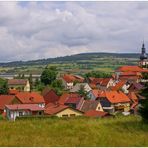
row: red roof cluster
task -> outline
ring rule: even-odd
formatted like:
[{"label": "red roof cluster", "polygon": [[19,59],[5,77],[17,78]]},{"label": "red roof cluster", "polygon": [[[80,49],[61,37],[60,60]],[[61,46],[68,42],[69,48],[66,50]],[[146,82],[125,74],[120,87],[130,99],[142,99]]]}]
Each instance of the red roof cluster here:
[{"label": "red roof cluster", "polygon": [[137,66],[121,66],[123,67],[119,67],[116,71],[123,72],[142,72],[143,70],[141,67]]},{"label": "red roof cluster", "polygon": [[112,78],[95,78],[91,77],[89,78],[91,82],[90,83],[91,85],[95,85],[94,86],[98,84],[102,86],[107,86],[107,85],[111,79]]}]

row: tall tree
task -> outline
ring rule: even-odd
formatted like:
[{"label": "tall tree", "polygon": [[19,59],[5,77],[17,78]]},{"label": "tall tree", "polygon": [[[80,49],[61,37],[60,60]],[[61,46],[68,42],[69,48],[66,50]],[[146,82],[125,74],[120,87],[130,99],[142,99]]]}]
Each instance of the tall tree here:
[{"label": "tall tree", "polygon": [[42,71],[41,78],[41,82],[45,85],[49,85],[55,80],[58,73],[57,72],[56,68],[54,67],[55,68],[52,67],[48,68],[47,66],[43,72]]},{"label": "tall tree", "polygon": [[7,94],[8,92],[8,90],[7,81],[1,78],[0,79],[0,94]]}]

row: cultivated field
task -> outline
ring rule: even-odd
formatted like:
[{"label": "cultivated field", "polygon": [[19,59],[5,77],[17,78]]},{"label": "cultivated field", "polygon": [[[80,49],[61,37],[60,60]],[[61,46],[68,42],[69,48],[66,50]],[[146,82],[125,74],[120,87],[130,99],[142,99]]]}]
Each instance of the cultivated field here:
[{"label": "cultivated field", "polygon": [[5,121],[0,120],[0,146],[148,146],[148,125],[142,123],[140,117],[136,116],[131,116],[127,117],[119,117],[108,119],[90,119],[82,117],[83,118],[79,118],[57,119],[58,118],[53,119],[49,118],[41,119],[22,119],[15,122]]}]

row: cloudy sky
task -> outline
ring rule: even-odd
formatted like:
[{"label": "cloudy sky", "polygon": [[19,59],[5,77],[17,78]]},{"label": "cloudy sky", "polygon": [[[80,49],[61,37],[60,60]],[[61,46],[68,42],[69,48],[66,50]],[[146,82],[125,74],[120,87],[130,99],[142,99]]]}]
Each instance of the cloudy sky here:
[{"label": "cloudy sky", "polygon": [[55,57],[74,54],[88,52],[140,52],[141,44],[144,39],[147,49],[148,47],[148,2],[80,2],[75,2],[0,2],[0,62],[14,61],[19,60],[31,60],[44,58]]}]

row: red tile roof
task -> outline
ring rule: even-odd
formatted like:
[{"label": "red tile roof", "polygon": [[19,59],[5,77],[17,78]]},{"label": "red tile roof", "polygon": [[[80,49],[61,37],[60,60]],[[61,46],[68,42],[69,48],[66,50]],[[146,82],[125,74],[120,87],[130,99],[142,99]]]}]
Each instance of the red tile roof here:
[{"label": "red tile roof", "polygon": [[141,67],[137,66],[121,66],[123,67],[119,67],[116,71],[125,72],[142,72],[143,70]]},{"label": "red tile roof", "polygon": [[21,109],[25,110],[38,111],[42,111],[45,109],[41,107],[40,107],[36,104],[14,104],[12,105],[6,105],[7,108],[11,110],[21,110]]},{"label": "red tile roof", "polygon": [[97,85],[98,84],[102,86],[107,86],[107,85],[111,79],[112,78],[92,78],[91,76],[90,81],[91,79],[91,84],[93,85]]},{"label": "red tile roof", "polygon": [[45,110],[45,114],[49,115],[53,115],[58,113],[68,108],[72,108],[70,109],[77,111],[78,112],[84,113],[83,112],[77,109],[75,109],[68,106],[59,104],[60,103],[54,104],[50,103],[46,108]]},{"label": "red tile roof", "polygon": [[26,85],[26,84],[28,80],[26,79],[9,79],[8,81],[8,85]]},{"label": "red tile roof", "polygon": [[58,102],[59,102],[59,103],[64,105],[64,104],[68,98],[70,94],[66,93],[64,93],[63,95],[62,93],[62,97],[61,95]]},{"label": "red tile roof", "polygon": [[59,97],[54,90],[50,89],[52,90],[49,90],[48,93],[47,91],[45,95],[43,95],[45,102],[45,104],[47,104],[51,102],[52,103],[57,102],[59,99]]},{"label": "red tile roof", "polygon": [[58,104],[57,105],[53,104],[51,104],[47,106],[45,110],[45,114],[52,115],[53,115],[66,109],[70,107],[67,106]]},{"label": "red tile roof", "polygon": [[130,102],[130,98],[129,100],[128,96],[126,96],[123,92],[119,91],[120,92],[116,91],[105,91],[105,96],[108,100],[109,102],[113,103],[117,103]]},{"label": "red tile roof", "polygon": [[90,111],[85,112],[84,116],[91,117],[104,117],[108,115],[110,115],[106,112],[93,110],[88,110]]},{"label": "red tile roof", "polygon": [[97,98],[100,94],[102,91],[98,89],[93,89],[92,91],[93,95]]},{"label": "red tile roof", "polygon": [[77,104],[78,103],[81,101],[82,97],[77,97],[69,96],[69,97],[66,101],[65,103],[67,104],[68,102],[68,104],[71,103]]},{"label": "red tile roof", "polygon": [[10,104],[13,100],[15,97],[14,95],[0,95],[0,109],[3,110],[4,110],[5,106],[6,105]]},{"label": "red tile roof", "polygon": [[121,89],[122,88],[124,84],[126,84],[127,81],[125,80],[120,80],[116,85],[111,88],[111,90],[116,90],[116,91]]},{"label": "red tile roof", "polygon": [[81,77],[76,75],[66,74],[62,77],[67,83],[75,82],[73,81],[83,82],[84,80],[85,79]]},{"label": "red tile roof", "polygon": [[45,101],[43,97],[43,95],[42,97],[39,93],[35,92],[20,92],[16,94],[16,97],[24,104],[30,104],[28,103],[34,104],[45,103]]}]

